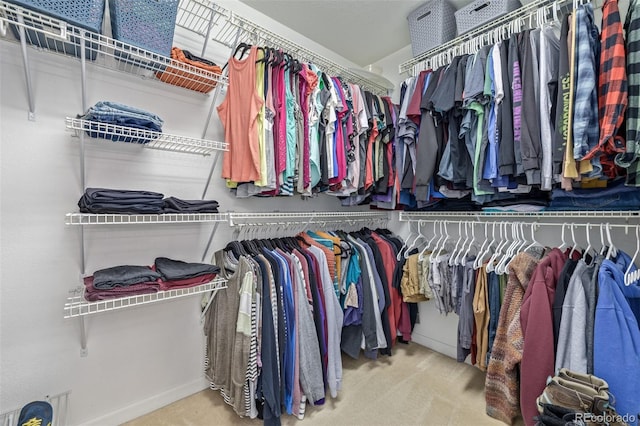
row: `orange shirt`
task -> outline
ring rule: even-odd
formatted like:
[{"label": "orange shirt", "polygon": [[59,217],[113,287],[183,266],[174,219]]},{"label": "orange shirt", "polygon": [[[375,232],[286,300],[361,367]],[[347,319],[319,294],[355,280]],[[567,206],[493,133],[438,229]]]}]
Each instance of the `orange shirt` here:
[{"label": "orange shirt", "polygon": [[219,116],[225,129],[225,140],[229,146],[229,150],[224,153],[222,177],[235,182],[261,181],[260,166],[260,156],[258,132],[258,117],[264,102],[257,92],[256,87],[256,70],[257,48],[252,46],[248,57],[243,60],[239,60],[234,57],[230,58],[228,63],[229,71],[229,83],[225,99],[217,108]]}]

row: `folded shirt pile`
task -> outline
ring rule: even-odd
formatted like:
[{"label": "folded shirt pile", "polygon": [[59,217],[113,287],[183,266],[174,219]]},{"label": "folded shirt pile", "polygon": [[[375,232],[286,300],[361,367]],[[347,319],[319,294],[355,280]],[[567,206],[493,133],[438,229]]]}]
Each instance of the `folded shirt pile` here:
[{"label": "folded shirt pile", "polygon": [[[160,117],[152,113],[137,108],[114,102],[106,101],[100,101],[93,106],[83,115],[77,117],[86,120],[92,121],[91,130],[86,132],[90,137],[108,139],[117,142],[124,142],[145,144],[156,138],[142,137],[140,133],[136,133],[135,129],[157,132],[162,132],[162,126],[164,122]],[[109,129],[109,133],[106,133],[106,128],[100,124],[108,124],[128,127],[128,129],[121,130]]]},{"label": "folded shirt pile", "polygon": [[170,289],[191,287],[209,282],[213,280],[219,272],[219,267],[214,265],[198,263],[189,263],[170,259],[164,257],[160,257],[155,259],[154,265],[153,269],[161,274],[160,286],[161,290],[170,290]]},{"label": "folded shirt pile", "polygon": [[98,188],[87,188],[78,202],[81,213],[106,214],[152,214],[175,213],[218,213],[218,202],[214,200],[184,200],[174,197],[166,197],[161,193],[147,191],[125,190]]},{"label": "folded shirt pile", "polygon": [[129,265],[117,266],[96,271],[93,276],[84,277],[85,292],[84,296],[87,301],[96,301],[152,293],[174,289],[191,287],[207,283],[215,279],[220,269],[214,265],[198,263],[189,263],[163,257],[155,258],[153,267]]},{"label": "folded shirt pile", "polygon": [[156,73],[157,77],[162,81],[170,84],[179,86],[203,93],[209,93],[216,85],[216,81],[205,75],[199,75],[184,70],[179,64],[186,64],[211,73],[219,75],[222,73],[222,69],[217,65],[210,61],[196,56],[186,50],[182,50],[173,46],[171,53],[172,65],[170,65],[162,72]]}]

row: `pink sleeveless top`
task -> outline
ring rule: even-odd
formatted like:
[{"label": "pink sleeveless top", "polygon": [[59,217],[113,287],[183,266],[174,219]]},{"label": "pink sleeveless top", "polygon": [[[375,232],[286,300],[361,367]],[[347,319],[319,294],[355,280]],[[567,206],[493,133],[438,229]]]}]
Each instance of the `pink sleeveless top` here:
[{"label": "pink sleeveless top", "polygon": [[229,151],[224,153],[222,177],[235,182],[247,182],[260,180],[260,158],[257,119],[264,102],[256,90],[256,72],[257,48],[252,46],[248,57],[242,61],[232,57],[229,61],[229,83],[225,99],[217,108],[218,113],[224,127],[225,139],[229,146]]}]

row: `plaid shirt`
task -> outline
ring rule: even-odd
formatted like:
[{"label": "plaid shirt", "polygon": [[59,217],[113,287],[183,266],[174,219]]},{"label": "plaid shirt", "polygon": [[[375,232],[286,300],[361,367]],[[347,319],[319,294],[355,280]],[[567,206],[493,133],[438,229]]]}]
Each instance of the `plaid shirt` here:
[{"label": "plaid shirt", "polygon": [[599,94],[598,100],[600,125],[600,139],[597,147],[589,152],[584,159],[591,159],[599,154],[603,169],[603,173],[611,179],[617,176],[617,170],[613,161],[616,153],[625,152],[624,140],[616,135],[622,124],[627,104],[627,77],[625,67],[625,48],[621,22],[617,0],[606,0],[602,10],[603,16],[602,23],[601,44],[602,50],[598,88]]},{"label": "plaid shirt", "polygon": [[628,104],[626,112],[626,152],[616,156],[615,163],[618,165],[627,169],[627,177],[626,184],[630,186],[640,186],[640,140],[638,139],[640,136],[640,0],[632,0],[627,15],[625,25],[627,49]]},{"label": "plaid shirt", "polygon": [[576,160],[582,158],[598,145],[599,134],[598,121],[597,83],[597,61],[599,50],[598,35],[593,16],[592,4],[580,5],[576,13],[576,28],[574,29],[576,38],[575,85],[573,121],[572,127],[573,131],[573,140],[574,156]]}]

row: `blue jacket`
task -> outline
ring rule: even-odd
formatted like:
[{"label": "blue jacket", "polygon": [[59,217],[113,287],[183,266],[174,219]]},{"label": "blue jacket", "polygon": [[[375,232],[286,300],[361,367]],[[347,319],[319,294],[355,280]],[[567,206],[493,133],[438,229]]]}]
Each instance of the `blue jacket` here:
[{"label": "blue jacket", "polygon": [[[615,407],[618,414],[633,416],[635,421],[629,422],[631,426],[637,426],[640,407],[640,283],[635,283],[626,287],[624,283],[624,274],[632,259],[625,253],[620,252],[615,260],[604,260],[598,274],[599,293],[596,308],[594,338],[594,374],[607,381],[611,392],[615,398]],[[637,270],[634,265],[631,270]]]}]

